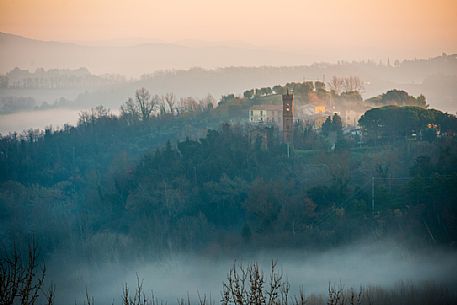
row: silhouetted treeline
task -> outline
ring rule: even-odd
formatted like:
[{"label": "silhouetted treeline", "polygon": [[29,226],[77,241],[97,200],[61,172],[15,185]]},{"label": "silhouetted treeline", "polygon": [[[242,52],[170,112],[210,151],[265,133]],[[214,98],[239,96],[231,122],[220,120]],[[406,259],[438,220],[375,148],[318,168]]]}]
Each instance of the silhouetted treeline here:
[{"label": "silhouetted treeline", "polygon": [[23,70],[16,67],[4,75],[0,75],[0,88],[12,88],[25,89],[36,88],[45,89],[68,88],[85,88],[98,87],[126,82],[124,77],[117,75],[107,75],[97,76],[92,74],[85,68],[81,68],[73,70],[69,70],[55,69],[45,70],[42,68],[37,69],[33,72],[27,70]]}]

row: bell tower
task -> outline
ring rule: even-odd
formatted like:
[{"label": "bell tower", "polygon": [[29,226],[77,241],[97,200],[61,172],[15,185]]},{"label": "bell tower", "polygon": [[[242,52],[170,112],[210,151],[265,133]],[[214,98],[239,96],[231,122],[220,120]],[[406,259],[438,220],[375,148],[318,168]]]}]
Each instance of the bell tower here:
[{"label": "bell tower", "polygon": [[283,109],[283,142],[287,144],[292,144],[293,134],[293,107],[294,109],[293,100],[293,94],[289,94],[289,90],[288,89],[286,95],[282,95]]}]

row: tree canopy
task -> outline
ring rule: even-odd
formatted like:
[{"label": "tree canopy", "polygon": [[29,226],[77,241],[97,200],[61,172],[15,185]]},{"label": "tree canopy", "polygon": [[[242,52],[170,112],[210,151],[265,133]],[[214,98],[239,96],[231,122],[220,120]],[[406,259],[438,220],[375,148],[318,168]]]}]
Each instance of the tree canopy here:
[{"label": "tree canopy", "polygon": [[417,97],[411,96],[405,91],[401,90],[391,90],[376,97],[371,98],[366,100],[366,102],[376,107],[391,105],[404,106],[414,106],[423,108],[427,108],[428,106],[426,102],[426,98],[422,94]]},{"label": "tree canopy", "polygon": [[403,138],[414,137],[418,137],[428,133],[431,129],[436,133],[456,132],[457,118],[453,115],[447,114],[437,110],[410,106],[404,107],[390,106],[379,108],[374,108],[369,110],[359,119],[359,123],[366,132],[369,139],[373,141],[379,140],[386,141],[392,141]]}]

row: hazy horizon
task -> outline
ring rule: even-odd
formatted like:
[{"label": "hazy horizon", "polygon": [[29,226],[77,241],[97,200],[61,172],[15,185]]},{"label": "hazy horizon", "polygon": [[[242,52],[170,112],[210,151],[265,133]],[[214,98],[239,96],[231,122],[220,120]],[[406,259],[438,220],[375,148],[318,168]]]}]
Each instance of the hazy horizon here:
[{"label": "hazy horizon", "polygon": [[[0,0],[0,283],[0,299],[13,304],[97,304],[164,305],[178,301],[178,305],[230,305],[457,304],[457,191],[457,0],[191,0],[76,0]],[[241,261],[247,269],[233,267]]]},{"label": "hazy horizon", "polygon": [[[285,57],[283,63],[277,63],[274,59],[269,63],[239,65],[236,66],[256,67],[261,66],[286,66],[309,65],[322,63],[335,64],[340,61],[349,62],[354,62],[373,61],[377,63],[387,64],[389,60],[391,64],[396,60],[400,61],[418,59],[426,59],[433,58],[442,54],[457,54],[457,46],[445,47],[441,48],[439,47],[431,48],[422,52],[397,52],[397,50],[383,51],[376,47],[362,46],[356,48],[363,53],[355,53],[348,47],[341,44],[336,51],[333,46],[321,47],[317,46],[313,46],[306,48],[297,47],[285,48],[284,45],[268,45],[256,44],[250,41],[234,40],[213,40],[191,39],[165,40],[155,38],[139,37],[123,37],[108,39],[86,40],[52,39],[43,39],[37,36],[31,36],[17,32],[11,32],[3,31],[0,27],[0,34],[9,35],[22,39],[26,39],[40,43],[59,44],[75,47],[79,47],[93,49],[101,48],[114,49],[128,49],[145,47],[150,46],[169,46],[193,49],[213,49],[222,48],[264,52],[292,56],[296,58],[301,58],[298,61],[288,62]],[[212,69],[223,68],[233,66],[230,61],[226,64],[221,64],[215,65],[211,63],[185,67],[169,67],[164,69],[188,69],[194,67],[199,67],[207,69]],[[96,74],[111,73],[115,72],[99,71],[83,66]],[[118,74],[135,77],[140,75],[131,75],[119,71]],[[142,73],[152,73],[162,69],[157,69],[152,71],[145,71]],[[23,66],[17,68],[31,69],[31,67]],[[56,66],[55,68],[66,68],[64,67]]]},{"label": "hazy horizon", "polygon": [[32,2],[21,0],[0,2],[0,31],[44,41],[58,41],[92,45],[132,45],[153,42],[177,44],[242,46],[298,54],[304,57],[304,63],[323,61],[374,59],[397,59],[435,56],[444,52],[457,52],[457,4],[451,0],[442,0],[433,2],[405,0],[395,1],[371,1],[351,0],[341,1],[329,0],[316,2],[291,0],[283,1],[217,1],[199,0],[191,2],[178,0],[153,2],[138,0],[132,2],[88,1],[49,1]]}]

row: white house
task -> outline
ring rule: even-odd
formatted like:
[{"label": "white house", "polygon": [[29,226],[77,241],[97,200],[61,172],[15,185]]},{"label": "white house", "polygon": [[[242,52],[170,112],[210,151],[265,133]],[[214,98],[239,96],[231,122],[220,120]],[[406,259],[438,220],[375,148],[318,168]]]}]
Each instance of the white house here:
[{"label": "white house", "polygon": [[249,115],[249,122],[254,124],[259,123],[274,124],[278,125],[278,127],[282,128],[283,120],[283,112],[282,105],[262,104],[264,105],[256,105],[250,108]]}]

